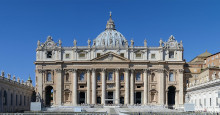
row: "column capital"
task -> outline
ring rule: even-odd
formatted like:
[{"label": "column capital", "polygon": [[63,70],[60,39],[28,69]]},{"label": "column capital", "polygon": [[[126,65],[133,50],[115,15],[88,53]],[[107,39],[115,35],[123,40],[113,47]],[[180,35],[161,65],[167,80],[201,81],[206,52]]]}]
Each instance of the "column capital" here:
[{"label": "column capital", "polygon": [[88,74],[91,70],[92,69],[86,69],[86,70]]},{"label": "column capital", "polygon": [[158,74],[159,73],[163,73],[165,69],[157,69]]},{"label": "column capital", "polygon": [[124,71],[127,72],[131,69],[129,68],[125,68]]},{"label": "column capital", "polygon": [[38,73],[42,73],[46,70],[41,69],[38,69]]},{"label": "column capital", "polygon": [[96,71],[96,68],[92,68],[91,71],[94,72]]},{"label": "column capital", "polygon": [[75,73],[77,70],[78,69],[71,69],[70,71]]},{"label": "column capital", "polygon": [[148,69],[143,69],[144,73],[149,73],[150,69],[146,68]]},{"label": "column capital", "polygon": [[182,74],[184,73],[184,69],[179,69],[179,73]]},{"label": "column capital", "polygon": [[54,70],[58,73],[61,73],[62,71],[62,69],[60,68]]},{"label": "column capital", "polygon": [[106,71],[106,68],[102,68],[101,71],[104,72]]},{"label": "column capital", "polygon": [[116,71],[117,72],[121,69],[119,68],[113,69]]},{"label": "column capital", "polygon": [[71,72],[71,69],[64,69],[65,72]]}]

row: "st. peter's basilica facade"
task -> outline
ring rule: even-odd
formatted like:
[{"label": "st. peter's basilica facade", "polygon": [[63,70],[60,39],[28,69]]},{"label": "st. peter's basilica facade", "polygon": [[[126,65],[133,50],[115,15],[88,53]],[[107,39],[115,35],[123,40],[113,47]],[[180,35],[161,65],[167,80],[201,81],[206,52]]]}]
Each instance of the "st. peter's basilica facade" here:
[{"label": "st. peter's basilica facade", "polygon": [[148,46],[147,41],[143,39],[144,46],[134,46],[134,42],[132,39],[129,45],[127,39],[119,32],[115,28],[115,24],[110,15],[109,19],[107,22],[106,29],[92,41],[88,40],[88,46],[78,46],[76,40],[73,41],[73,47],[63,47],[60,39],[56,44],[50,36],[47,38],[46,42],[42,43],[38,41],[38,46],[36,52],[36,59],[35,63],[36,67],[36,92],[40,94],[46,106],[55,105],[53,106],[63,105],[76,106],[80,104],[97,104],[105,105],[112,104],[117,105],[121,104],[126,105],[133,105],[137,104],[146,105],[168,105],[178,107],[182,107],[184,103],[184,66],[185,62],[183,58],[183,47],[182,42],[177,42],[172,34],[167,41],[159,40],[159,47],[152,47]]}]

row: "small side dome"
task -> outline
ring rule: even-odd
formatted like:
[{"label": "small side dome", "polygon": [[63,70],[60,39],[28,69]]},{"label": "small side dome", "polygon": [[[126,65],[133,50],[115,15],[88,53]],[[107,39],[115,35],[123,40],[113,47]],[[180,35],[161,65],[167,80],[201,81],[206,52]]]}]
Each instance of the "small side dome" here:
[{"label": "small side dome", "polygon": [[93,44],[97,47],[117,47],[115,46],[122,47],[126,45],[124,44],[128,41],[126,39],[120,32],[116,31],[114,22],[111,17],[111,13],[110,12],[110,17],[108,21],[107,22],[105,31],[99,34],[96,38],[96,39],[93,40],[94,43]]}]

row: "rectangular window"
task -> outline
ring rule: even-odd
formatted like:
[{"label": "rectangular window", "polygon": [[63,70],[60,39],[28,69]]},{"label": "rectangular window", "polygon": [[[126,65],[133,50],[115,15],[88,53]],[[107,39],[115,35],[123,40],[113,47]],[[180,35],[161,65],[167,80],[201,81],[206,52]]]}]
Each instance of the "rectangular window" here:
[{"label": "rectangular window", "polygon": [[169,58],[174,58],[174,51],[169,51]]},{"label": "rectangular window", "polygon": [[124,88],[124,86],[121,86],[121,88]]},{"label": "rectangular window", "polygon": [[80,86],[80,88],[84,88],[84,86]]},{"label": "rectangular window", "polygon": [[156,54],[151,54],[151,59],[155,59],[156,58]]},{"label": "rectangular window", "polygon": [[174,81],[174,77],[173,72],[170,72],[169,75],[169,81]]},{"label": "rectangular window", "polygon": [[69,59],[70,58],[70,54],[66,54],[66,59]]},{"label": "rectangular window", "polygon": [[216,106],[218,106],[218,97],[216,97]]},{"label": "rectangular window", "polygon": [[137,86],[137,88],[141,88],[141,86]]},{"label": "rectangular window", "polygon": [[124,57],[124,53],[121,53],[120,56],[123,57]]},{"label": "rectangular window", "polygon": [[52,58],[52,51],[47,51],[47,58]]},{"label": "rectangular window", "polygon": [[140,53],[136,53],[136,58],[141,58],[142,56],[142,54]]},{"label": "rectangular window", "polygon": [[204,99],[204,106],[206,106],[206,99]]},{"label": "rectangular window", "polygon": [[97,53],[97,57],[100,57],[101,54],[99,53]]},{"label": "rectangular window", "polygon": [[210,106],[212,106],[211,102],[212,104],[212,102],[210,97]]},{"label": "rectangular window", "polygon": [[79,58],[85,58],[85,53],[80,53],[79,56]]}]

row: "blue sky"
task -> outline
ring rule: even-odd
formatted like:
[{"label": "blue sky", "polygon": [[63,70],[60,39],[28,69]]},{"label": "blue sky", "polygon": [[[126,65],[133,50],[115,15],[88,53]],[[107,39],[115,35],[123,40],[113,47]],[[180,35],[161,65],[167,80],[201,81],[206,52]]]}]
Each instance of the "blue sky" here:
[{"label": "blue sky", "polygon": [[72,46],[74,38],[78,41],[78,45],[87,45],[88,38],[93,39],[97,37],[105,28],[106,23],[109,17],[109,12],[112,11],[112,17],[116,25],[116,29],[124,35],[129,41],[133,38],[136,46],[144,45],[143,42],[146,37],[149,46],[159,46],[159,39],[168,40],[170,35],[174,35],[177,41],[183,40],[184,49],[184,58],[188,61],[207,50],[211,53],[215,53],[220,51],[220,0],[92,0],[18,0],[1,0],[0,3],[0,55],[0,70],[3,70],[7,73],[18,76],[25,80],[28,79],[29,73],[33,81],[35,78],[35,67],[34,63],[37,44],[37,40],[44,42],[49,34],[51,35],[56,43],[60,38],[62,41],[64,46]]}]

